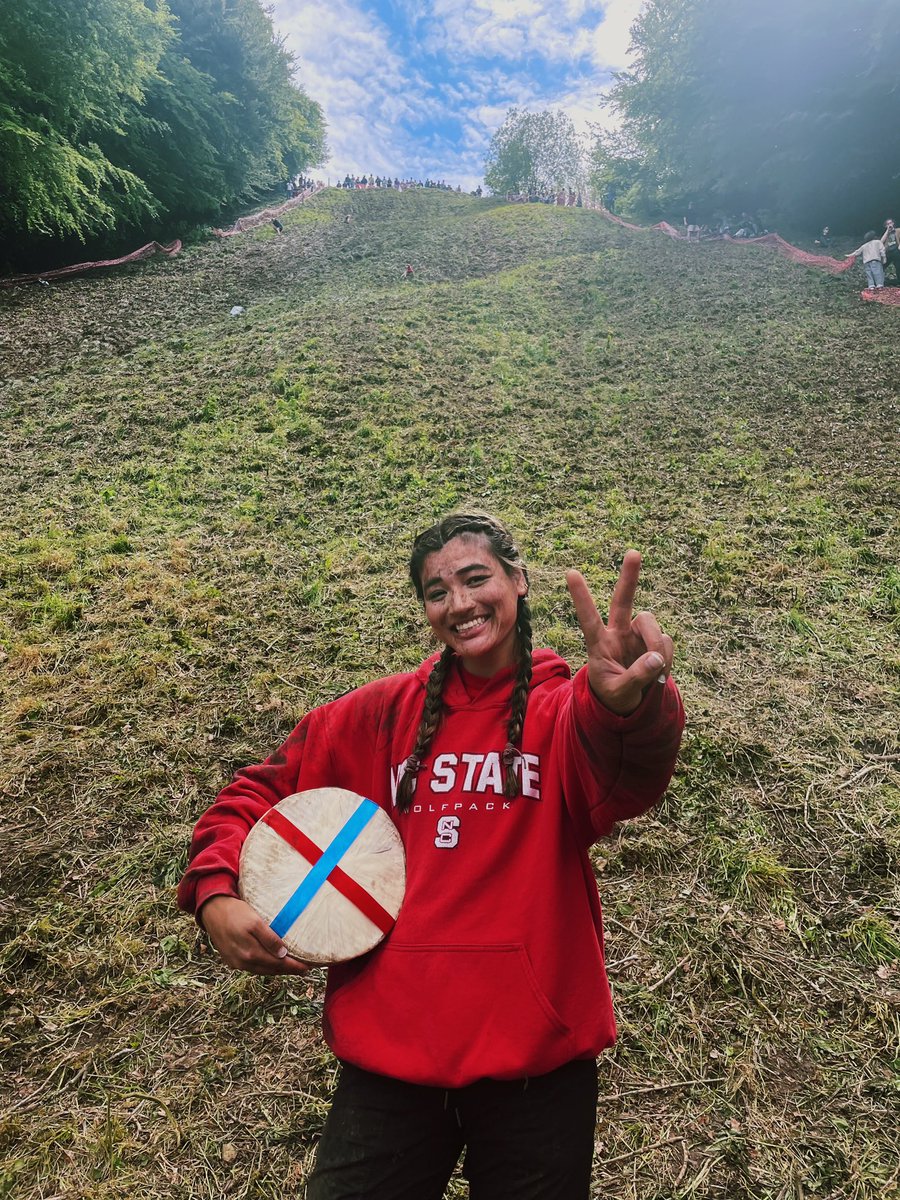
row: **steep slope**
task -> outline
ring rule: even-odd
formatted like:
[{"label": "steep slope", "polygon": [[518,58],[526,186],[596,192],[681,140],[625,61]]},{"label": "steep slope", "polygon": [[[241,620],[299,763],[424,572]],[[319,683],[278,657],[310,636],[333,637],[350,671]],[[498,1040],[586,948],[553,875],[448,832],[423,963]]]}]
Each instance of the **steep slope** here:
[{"label": "steep slope", "polygon": [[582,566],[602,599],[628,545],[646,555],[641,599],[674,634],[690,723],[681,766],[660,813],[624,828],[596,853],[621,1030],[619,1048],[603,1062],[598,1197],[889,1196],[895,1164],[891,1047],[897,1031],[898,871],[897,616],[895,312],[858,304],[853,280],[822,277],[755,248],[680,244],[615,228],[593,213],[430,194],[325,192],[275,230],[191,249],[181,258],[1,296],[6,364],[0,413],[0,554],[4,796],[9,846],[0,878],[6,984],[0,1028],[9,1093],[0,1130],[0,1196],[45,1197],[281,1196],[288,1181],[298,1190],[334,1075],[316,1028],[322,977],[301,985],[232,977],[206,954],[172,904],[192,821],[235,767],[266,754],[306,709],[378,674],[415,664],[429,644],[403,574],[411,535],[443,511],[472,502],[499,512],[520,532],[532,569],[537,637],[579,663],[581,640],[560,579],[565,566]]}]

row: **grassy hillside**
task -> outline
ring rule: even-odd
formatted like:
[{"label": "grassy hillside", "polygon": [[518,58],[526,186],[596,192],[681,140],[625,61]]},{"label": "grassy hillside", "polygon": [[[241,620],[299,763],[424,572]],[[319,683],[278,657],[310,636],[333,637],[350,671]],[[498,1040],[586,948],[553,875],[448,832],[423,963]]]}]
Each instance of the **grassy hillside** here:
[{"label": "grassy hillside", "polygon": [[597,214],[436,194],[328,193],[271,227],[160,262],[1,295],[0,676],[4,850],[0,864],[0,1195],[30,1200],[299,1196],[335,1073],[319,1033],[322,973],[299,982],[236,977],[207,954],[173,901],[193,822],[236,767],[265,756],[307,710],[376,675],[417,664],[430,643],[403,571],[411,535],[441,513],[470,502],[497,512],[518,531],[531,568],[537,639],[581,664],[580,635],[561,580],[565,567],[579,565],[603,598],[629,545],[646,556],[640,599],[673,635],[689,723],[678,774],[662,806],[595,850],[621,1040],[602,1061],[595,1195],[650,1200],[696,1197],[858,1200],[897,1195],[900,862],[896,370],[900,313],[858,301],[859,278],[821,276],[756,247],[681,244],[612,227]]}]

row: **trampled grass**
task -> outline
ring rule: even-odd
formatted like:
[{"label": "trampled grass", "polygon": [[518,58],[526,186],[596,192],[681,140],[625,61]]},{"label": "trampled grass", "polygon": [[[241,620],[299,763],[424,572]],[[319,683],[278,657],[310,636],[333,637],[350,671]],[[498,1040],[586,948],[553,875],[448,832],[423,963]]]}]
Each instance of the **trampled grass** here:
[{"label": "trampled grass", "polygon": [[471,502],[499,513],[518,531],[531,567],[538,639],[580,664],[580,636],[561,581],[566,566],[579,565],[603,597],[629,545],[646,556],[640,600],[673,633],[689,721],[679,772],[661,808],[596,848],[621,1040],[603,1062],[595,1195],[649,1200],[889,1197],[898,1193],[898,747],[897,312],[858,301],[859,280],[821,276],[754,247],[681,244],[612,227],[597,214],[441,195],[325,192],[274,231],[192,248],[178,259],[1,295],[3,505],[0,520],[3,788],[0,1196],[38,1198],[275,1197],[300,1193],[335,1069],[318,1033],[322,975],[287,983],[235,977],[207,955],[173,902],[193,821],[236,767],[266,755],[306,710],[376,675],[416,665],[430,644],[403,574],[410,536],[439,513]]}]

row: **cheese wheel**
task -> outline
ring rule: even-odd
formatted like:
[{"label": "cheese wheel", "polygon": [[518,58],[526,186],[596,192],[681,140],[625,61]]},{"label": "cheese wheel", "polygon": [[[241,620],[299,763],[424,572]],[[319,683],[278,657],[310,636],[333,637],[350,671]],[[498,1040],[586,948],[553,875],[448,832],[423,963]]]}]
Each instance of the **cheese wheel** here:
[{"label": "cheese wheel", "polygon": [[293,957],[309,962],[326,963],[345,961],[370,951],[387,935],[399,912],[405,888],[405,855],[400,835],[387,813],[371,801],[345,789],[326,787],[290,795],[266,813],[251,830],[242,849],[239,870],[239,893],[280,936]]}]

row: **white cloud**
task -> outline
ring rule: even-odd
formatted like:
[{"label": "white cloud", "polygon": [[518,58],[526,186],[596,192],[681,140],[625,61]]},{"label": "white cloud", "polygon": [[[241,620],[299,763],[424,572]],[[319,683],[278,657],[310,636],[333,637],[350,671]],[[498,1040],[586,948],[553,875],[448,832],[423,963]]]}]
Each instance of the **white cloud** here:
[{"label": "white cloud", "polygon": [[328,125],[328,137],[332,156],[325,171],[334,177],[365,172],[382,173],[401,171],[405,152],[399,122],[416,115],[412,84],[405,61],[392,49],[389,29],[349,0],[333,0],[327,5],[281,0],[275,11],[276,27],[297,59],[298,77],[308,94],[322,105]]},{"label": "white cloud", "polygon": [[590,38],[592,59],[598,67],[619,70],[626,68],[629,63],[630,29],[640,12],[645,0],[610,0],[605,9],[603,19],[593,31]]},{"label": "white cloud", "polygon": [[[298,60],[298,80],[324,108],[332,157],[322,173],[334,179],[348,172],[441,177],[470,189],[480,182],[485,151],[511,106],[525,109],[560,108],[571,116],[579,133],[586,134],[591,123],[612,124],[615,118],[600,108],[601,94],[610,87],[611,71],[626,67],[630,28],[643,0],[450,0],[394,0],[393,17],[403,26],[396,32],[357,0],[274,0],[274,22]],[[569,64],[563,88],[548,81]],[[448,120],[456,122],[460,133],[452,140],[446,136]]]},{"label": "white cloud", "polygon": [[586,141],[590,140],[594,127],[612,128],[620,124],[620,118],[602,107],[603,98],[611,85],[608,83],[602,87],[598,87],[592,92],[586,89],[576,89],[558,94],[550,99],[547,106],[564,111],[571,119],[579,137]]},{"label": "white cloud", "polygon": [[[552,63],[573,62],[595,53],[594,33],[606,24],[608,12],[633,0],[611,0],[606,6],[598,0],[452,0],[434,0],[424,19],[426,29],[425,44],[433,52],[441,52],[456,61],[500,56],[508,60],[532,56]],[[620,14],[614,11],[605,36],[609,40],[619,36]]]},{"label": "white cloud", "polygon": [[421,17],[425,30],[425,45],[432,52],[439,52],[456,61],[502,57],[512,61],[530,56],[552,63],[577,62],[586,57],[602,70],[620,70],[628,65],[631,26],[641,10],[644,0],[532,0],[434,0]]}]

